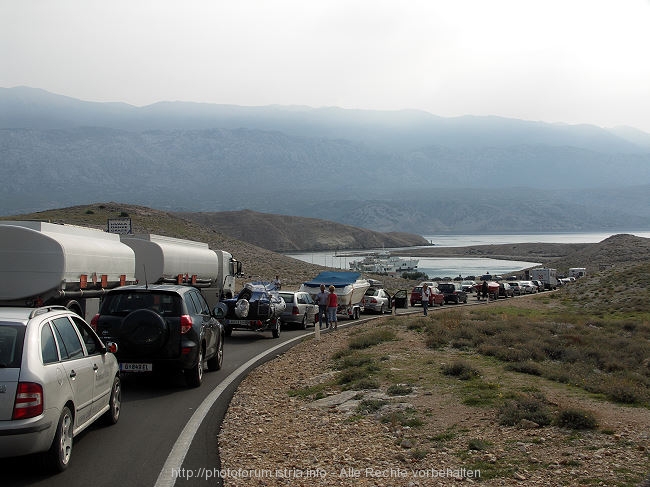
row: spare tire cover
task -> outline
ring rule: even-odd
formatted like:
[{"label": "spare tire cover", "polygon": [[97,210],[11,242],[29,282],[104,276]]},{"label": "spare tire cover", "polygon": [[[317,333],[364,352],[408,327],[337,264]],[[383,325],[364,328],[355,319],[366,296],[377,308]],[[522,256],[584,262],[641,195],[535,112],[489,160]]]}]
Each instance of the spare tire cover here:
[{"label": "spare tire cover", "polygon": [[168,327],[166,321],[154,311],[147,309],[140,309],[132,312],[125,317],[122,323],[120,334],[120,338],[122,343],[127,346],[129,351],[153,352],[159,350],[164,344],[168,336]]},{"label": "spare tire cover", "polygon": [[244,299],[239,299],[236,304],[235,307],[235,313],[238,318],[245,318],[248,316],[249,310],[249,304],[248,300]]}]

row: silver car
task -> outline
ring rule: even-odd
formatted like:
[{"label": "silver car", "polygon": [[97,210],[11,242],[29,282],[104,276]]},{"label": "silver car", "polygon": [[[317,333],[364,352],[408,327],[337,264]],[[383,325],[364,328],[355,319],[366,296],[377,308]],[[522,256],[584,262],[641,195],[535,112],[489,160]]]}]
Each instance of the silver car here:
[{"label": "silver car", "polygon": [[0,457],[10,457],[41,452],[47,466],[57,471],[64,471],[69,465],[74,437],[98,419],[113,425],[119,420],[121,405],[121,385],[117,360],[92,329],[81,317],[61,306],[36,308],[0,308]]},{"label": "silver car", "polygon": [[363,300],[364,311],[372,311],[379,314],[390,313],[392,312],[391,303],[391,296],[382,288],[374,288],[370,287],[365,293]]},{"label": "silver car", "polygon": [[298,292],[289,292],[281,291],[279,294],[286,304],[285,310],[281,314],[280,318],[282,325],[288,324],[299,325],[302,330],[306,328],[308,324],[312,325],[317,321],[318,311],[318,306],[314,301],[309,293],[300,291]]}]

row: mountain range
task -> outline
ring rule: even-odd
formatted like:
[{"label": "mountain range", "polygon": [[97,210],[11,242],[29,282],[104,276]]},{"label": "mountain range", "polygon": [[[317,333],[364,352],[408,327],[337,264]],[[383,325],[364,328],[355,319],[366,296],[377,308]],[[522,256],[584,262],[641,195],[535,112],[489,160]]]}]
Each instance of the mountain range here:
[{"label": "mountain range", "polygon": [[28,87],[0,88],[0,176],[5,183],[0,189],[0,213],[5,215],[100,201],[121,201],[170,211],[212,213],[250,209],[263,213],[317,218],[384,232],[405,232],[422,234],[590,231],[597,230],[641,230],[650,228],[650,134],[626,127],[608,129],[587,125],[565,125],[491,117],[444,118],[420,111],[373,111],[287,106],[250,107],[165,101],[141,108],[121,103],[87,102]]}]

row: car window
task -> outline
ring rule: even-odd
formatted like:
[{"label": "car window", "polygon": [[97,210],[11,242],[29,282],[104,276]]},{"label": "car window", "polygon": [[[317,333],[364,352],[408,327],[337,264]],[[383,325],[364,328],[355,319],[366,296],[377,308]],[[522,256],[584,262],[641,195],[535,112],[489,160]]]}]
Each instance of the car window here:
[{"label": "car window", "polygon": [[21,366],[22,358],[22,353],[24,337],[24,326],[20,325],[16,326],[0,324],[0,367],[14,368],[18,368]]},{"label": "car window", "polygon": [[211,314],[209,312],[208,306],[201,294],[195,291],[191,291],[187,294],[189,294],[194,303],[196,311],[200,314],[207,315]]},{"label": "car window", "polygon": [[293,300],[293,294],[289,293],[279,293],[280,297],[284,300],[286,304],[292,304]]},{"label": "car window", "polygon": [[297,296],[297,300],[298,304],[307,304],[306,294],[298,294]]},{"label": "car window", "polygon": [[73,359],[83,357],[84,354],[80,339],[71,321],[66,317],[52,319],[52,323],[55,331],[55,337],[63,360],[68,359]]},{"label": "car window", "polygon": [[92,331],[88,325],[81,319],[73,316],[72,319],[80,334],[86,347],[87,352],[89,355],[98,354],[102,351],[102,345],[98,338]]},{"label": "car window", "polygon": [[190,315],[195,314],[200,314],[193,299],[192,299],[190,295],[192,293],[186,293],[183,297],[184,300],[187,308]]},{"label": "car window", "polygon": [[55,363],[59,361],[59,358],[54,336],[48,322],[42,327],[41,332],[41,355],[43,364]]}]

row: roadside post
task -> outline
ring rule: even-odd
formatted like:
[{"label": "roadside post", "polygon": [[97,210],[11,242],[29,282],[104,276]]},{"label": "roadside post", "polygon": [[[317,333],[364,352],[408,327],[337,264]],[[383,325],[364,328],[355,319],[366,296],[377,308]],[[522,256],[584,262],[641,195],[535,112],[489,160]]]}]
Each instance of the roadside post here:
[{"label": "roadside post", "polygon": [[[320,319],[314,323],[315,333],[315,338],[316,340],[320,340]],[[320,318],[320,316],[318,317]]]}]

